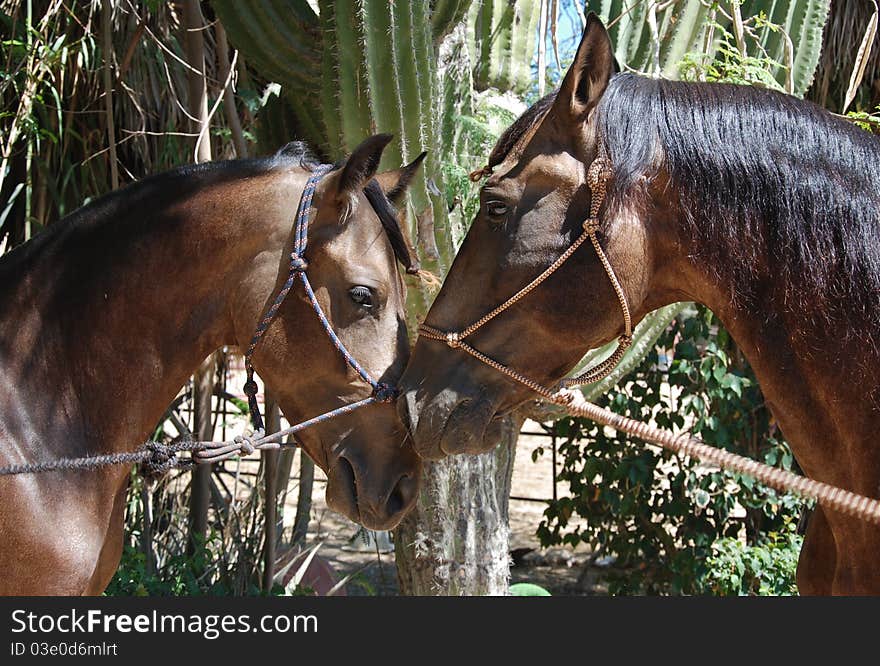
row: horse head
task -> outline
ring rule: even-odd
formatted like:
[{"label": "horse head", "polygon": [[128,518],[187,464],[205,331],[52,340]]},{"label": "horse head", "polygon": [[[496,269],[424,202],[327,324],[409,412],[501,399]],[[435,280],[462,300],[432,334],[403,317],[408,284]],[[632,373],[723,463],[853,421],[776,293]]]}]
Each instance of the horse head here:
[{"label": "horse head", "polygon": [[[327,500],[330,507],[369,527],[382,530],[394,526],[415,502],[420,474],[420,461],[407,440],[390,399],[410,352],[405,323],[406,286],[397,266],[398,258],[412,273],[413,263],[394,210],[424,156],[399,170],[376,174],[381,155],[392,136],[380,134],[366,139],[347,159],[317,181],[303,266],[315,298],[313,303],[299,282],[294,282],[290,296],[285,299],[253,353],[253,364],[277,399],[289,421],[302,420],[367,398],[377,392],[348,361],[354,361],[380,386],[377,402],[317,424],[296,435],[305,450],[328,475]],[[243,283],[241,302],[260,302],[262,316],[288,276],[286,252],[279,266],[277,253],[267,253]],[[240,346],[245,347],[257,314],[255,308],[242,308],[242,317],[236,327]],[[288,251],[291,246],[289,226],[278,230]],[[322,322],[322,316],[342,345],[336,345]],[[316,167],[304,160],[306,172]]]},{"label": "horse head", "polygon": [[[564,377],[588,351],[629,333],[621,304],[636,317],[644,316],[650,258],[649,233],[639,214],[622,207],[612,215],[603,209],[601,220],[590,213],[593,201],[601,202],[595,181],[591,183],[589,168],[601,154],[596,110],[616,68],[608,34],[599,20],[591,14],[576,56],[559,89],[538,102],[502,135],[489,158],[489,166],[473,177],[488,176],[480,191],[480,207],[450,271],[426,319],[428,331],[454,333],[420,337],[402,381],[401,416],[412,432],[418,452],[426,458],[487,451],[499,440],[503,416],[536,395],[533,389],[461,350],[465,344],[498,364],[547,387]],[[563,262],[545,281],[484,323],[485,317],[549,267],[581,238],[590,223],[613,270],[605,267],[598,251],[587,242]],[[611,274],[618,276],[622,294],[616,293]]]}]

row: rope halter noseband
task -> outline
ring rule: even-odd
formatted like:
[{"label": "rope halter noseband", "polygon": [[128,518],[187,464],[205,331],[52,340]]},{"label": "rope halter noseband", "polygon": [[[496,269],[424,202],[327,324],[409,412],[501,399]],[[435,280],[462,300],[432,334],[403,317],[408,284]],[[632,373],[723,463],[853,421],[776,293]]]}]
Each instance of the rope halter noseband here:
[{"label": "rope halter noseband", "polygon": [[620,305],[624,322],[624,332],[618,339],[617,348],[609,357],[576,377],[563,379],[560,384],[560,388],[568,388],[598,381],[609,375],[632,343],[632,321],[625,293],[597,237],[601,224],[599,214],[606,195],[607,183],[613,174],[610,162],[600,139],[599,153],[588,169],[587,178],[591,191],[590,215],[584,220],[582,233],[563,254],[538,276],[506,301],[476,321],[460,331],[443,331],[423,323],[419,327],[420,336],[444,342],[452,349],[460,349],[482,362],[532,390],[547,399],[552,399],[557,392],[491,358],[468,344],[465,340],[487,323],[522,299],[558,270],[586,240],[590,240],[611,283]]}]

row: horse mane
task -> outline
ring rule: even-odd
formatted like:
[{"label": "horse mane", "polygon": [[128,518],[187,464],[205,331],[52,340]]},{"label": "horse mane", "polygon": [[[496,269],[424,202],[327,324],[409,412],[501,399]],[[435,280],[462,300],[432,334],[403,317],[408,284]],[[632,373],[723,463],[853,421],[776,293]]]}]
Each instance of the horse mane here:
[{"label": "horse mane", "polygon": [[364,193],[371,205],[388,237],[397,260],[403,265],[407,273],[420,275],[420,264],[411,251],[409,244],[401,226],[397,212],[376,180],[371,178],[364,188]]},{"label": "horse mane", "polygon": [[622,74],[614,78],[599,105],[599,124],[615,173],[611,205],[637,193],[662,164],[678,195],[683,224],[693,240],[693,257],[705,263],[715,275],[730,286],[732,296],[748,302],[752,295],[748,290],[762,264],[781,279],[783,305],[790,312],[824,313],[826,322],[858,314],[865,324],[880,324],[880,142],[874,136],[814,104],[775,91],[739,85],[674,82]]},{"label": "horse mane", "polygon": [[[814,324],[852,322],[860,326],[853,334],[871,337],[880,317],[880,139],[813,104],[775,91],[742,85],[677,82],[624,73],[613,76],[598,106],[598,125],[615,172],[608,197],[609,210],[622,206],[647,206],[647,186],[662,169],[671,178],[670,194],[677,197],[684,228],[692,242],[687,251],[730,289],[731,298],[748,304],[761,265],[780,278],[777,291],[785,311],[810,317]],[[555,98],[555,91],[535,104],[502,135],[490,156],[489,167],[499,164],[534,125],[541,121]]]},{"label": "horse mane", "polygon": [[320,162],[306,142],[298,140],[295,140],[288,143],[275,153],[276,160],[281,160],[288,159],[295,162],[300,167],[310,172],[314,171]]}]

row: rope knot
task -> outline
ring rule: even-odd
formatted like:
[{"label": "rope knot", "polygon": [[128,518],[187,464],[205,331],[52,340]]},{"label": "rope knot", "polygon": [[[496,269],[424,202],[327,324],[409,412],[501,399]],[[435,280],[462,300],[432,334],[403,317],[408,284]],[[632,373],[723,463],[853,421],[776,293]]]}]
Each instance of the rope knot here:
[{"label": "rope knot", "polygon": [[240,455],[245,456],[252,454],[256,450],[256,446],[255,442],[264,436],[263,430],[259,429],[248,435],[239,435],[235,437],[233,441],[238,447]]},{"label": "rope knot", "polygon": [[571,405],[575,398],[574,393],[569,389],[563,387],[556,391],[552,398],[552,401],[562,406],[567,406]]},{"label": "rope knot", "polygon": [[607,157],[601,156],[597,156],[591,164],[588,170],[587,176],[589,185],[593,189],[608,180],[613,174],[610,161]]},{"label": "rope knot", "polygon": [[179,464],[175,448],[157,441],[150,441],[145,445],[145,449],[149,452],[149,456],[142,461],[141,466],[141,470],[144,476],[152,480],[159,478],[175,467]]},{"label": "rope knot", "polygon": [[305,272],[308,266],[308,263],[306,259],[296,252],[291,252],[290,259],[290,267],[293,272],[300,273]]},{"label": "rope knot", "polygon": [[594,234],[598,232],[602,223],[598,217],[587,217],[583,223],[583,230],[590,234]]},{"label": "rope knot", "polygon": [[373,396],[378,402],[387,403],[394,402],[398,396],[398,392],[395,386],[380,382],[375,385],[373,392]]},{"label": "rope knot", "polygon": [[493,173],[493,168],[488,165],[480,169],[470,172],[469,177],[470,182],[477,182]]},{"label": "rope knot", "polygon": [[251,378],[246,381],[243,387],[244,393],[249,396],[256,396],[258,389],[257,384],[255,380]]},{"label": "rope knot", "polygon": [[460,335],[458,332],[448,332],[445,339],[448,346],[454,349],[459,347],[461,342]]}]

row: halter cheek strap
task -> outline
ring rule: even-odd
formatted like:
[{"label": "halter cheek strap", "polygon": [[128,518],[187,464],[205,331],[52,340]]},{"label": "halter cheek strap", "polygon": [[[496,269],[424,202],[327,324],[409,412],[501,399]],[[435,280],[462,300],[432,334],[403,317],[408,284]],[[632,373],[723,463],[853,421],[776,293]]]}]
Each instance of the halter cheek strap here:
[{"label": "halter cheek strap", "polygon": [[563,379],[561,383],[562,388],[569,388],[598,381],[609,375],[620,361],[632,342],[632,325],[631,316],[623,288],[598,240],[597,234],[601,226],[599,214],[607,192],[607,183],[613,174],[611,164],[603,148],[588,170],[588,180],[592,192],[591,197],[590,216],[584,223],[584,231],[588,235],[608,277],[620,305],[624,323],[624,333],[618,339],[618,345],[612,354],[605,360],[576,377]]},{"label": "halter cheek strap", "polygon": [[576,377],[563,379],[560,384],[561,388],[568,388],[598,381],[610,374],[632,343],[632,320],[624,291],[597,237],[601,224],[599,213],[606,196],[607,182],[613,174],[610,162],[600,139],[600,152],[588,168],[587,177],[591,192],[590,214],[583,223],[583,231],[567,250],[539,275],[506,301],[461,331],[443,331],[423,323],[419,327],[419,334],[426,338],[445,342],[449,347],[462,350],[487,365],[529,388],[549,400],[555,395],[555,391],[482,353],[465,342],[467,338],[487,323],[522,299],[558,270],[586,240],[590,240],[611,283],[620,305],[624,321],[624,332],[618,339],[618,345],[611,356]]},{"label": "halter cheek strap", "polygon": [[332,169],[332,165],[322,164],[315,168],[302,193],[297,212],[294,233],[294,245],[290,257],[288,277],[275,299],[260,321],[245,354],[245,366],[247,379],[243,389],[247,396],[254,436],[261,436],[266,431],[256,396],[258,388],[255,380],[252,358],[264,334],[277,314],[281,305],[297,281],[302,283],[305,294],[329,339],[350,367],[354,369],[363,380],[373,388],[372,395],[364,400],[332,410],[301,424],[299,429],[346,413],[357,407],[376,402],[393,402],[397,396],[397,390],[392,386],[375,380],[351,354],[336,334],[315,295],[307,275],[308,262],[305,257],[308,238],[309,215],[315,191],[322,177]]}]

